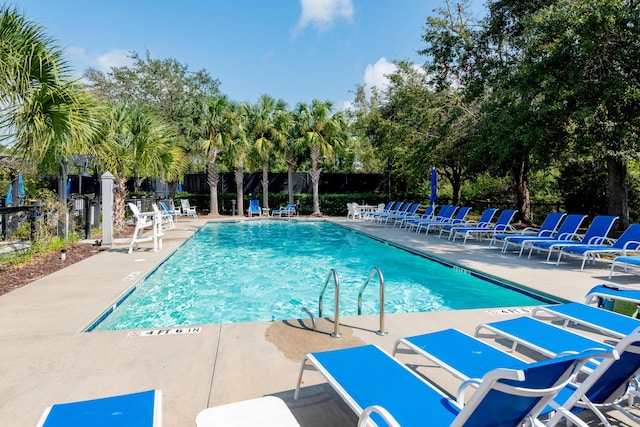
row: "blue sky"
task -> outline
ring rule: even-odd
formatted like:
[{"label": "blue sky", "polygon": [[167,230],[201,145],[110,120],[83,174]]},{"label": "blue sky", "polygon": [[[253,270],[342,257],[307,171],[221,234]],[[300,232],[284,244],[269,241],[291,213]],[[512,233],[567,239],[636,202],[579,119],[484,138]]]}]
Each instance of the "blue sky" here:
[{"label": "blue sky", "polygon": [[[342,109],[354,96],[357,84],[380,87],[384,85],[384,75],[392,71],[394,59],[422,63],[425,59],[416,53],[425,46],[421,39],[427,16],[433,14],[433,9],[445,6],[445,0],[130,0],[8,0],[14,6],[29,18],[45,27],[48,34],[67,50],[67,58],[78,76],[89,66],[106,71],[112,66],[130,65],[127,52],[136,51],[143,55],[148,50],[154,59],[173,58],[188,66],[190,71],[206,69],[212,77],[219,79],[221,92],[240,102],[255,102],[262,93],[286,100],[292,109],[297,102],[309,102],[314,98],[332,100],[337,109]],[[482,12],[483,0],[472,0],[474,14]]]}]

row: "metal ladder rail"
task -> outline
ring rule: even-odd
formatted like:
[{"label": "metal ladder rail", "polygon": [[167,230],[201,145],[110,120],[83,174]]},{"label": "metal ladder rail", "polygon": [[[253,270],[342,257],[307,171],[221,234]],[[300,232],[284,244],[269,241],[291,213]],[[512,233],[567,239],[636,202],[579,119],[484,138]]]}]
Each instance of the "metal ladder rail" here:
[{"label": "metal ladder rail", "polygon": [[371,271],[366,281],[359,291],[358,298],[358,315],[362,315],[362,295],[365,289],[368,285],[373,277],[377,274],[379,281],[380,316],[379,317],[380,321],[380,325],[379,330],[375,332],[379,335],[384,336],[388,334],[384,327],[384,300],[385,302],[384,293],[384,277],[381,270],[377,267],[374,267]]},{"label": "metal ladder rail", "polygon": [[325,282],[319,298],[319,318],[323,317],[323,296],[329,282],[333,277],[334,289],[334,331],[331,336],[339,339],[342,335],[339,331],[339,279],[336,270],[332,268],[329,273]]}]

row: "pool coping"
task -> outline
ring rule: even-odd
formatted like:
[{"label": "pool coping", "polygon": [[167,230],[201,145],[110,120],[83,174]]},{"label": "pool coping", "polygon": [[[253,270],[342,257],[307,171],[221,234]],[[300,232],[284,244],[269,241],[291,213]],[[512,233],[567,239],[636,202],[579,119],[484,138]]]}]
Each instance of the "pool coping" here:
[{"label": "pool coping", "polygon": [[[303,427],[356,425],[352,414],[318,374],[306,373],[301,401],[293,402],[292,395],[300,365],[300,358],[292,357],[282,345],[291,336],[308,338],[308,347],[296,350],[312,351],[363,342],[376,344],[391,353],[396,338],[451,327],[471,333],[478,323],[518,313],[497,313],[482,309],[386,316],[388,336],[376,335],[377,316],[340,317],[345,337],[338,339],[299,328],[299,323],[269,322],[245,324],[203,325],[198,333],[129,338],[124,331],[81,333],[82,328],[101,310],[133,285],[126,278],[136,271],[142,278],[195,232],[202,221],[180,220],[175,229],[166,231],[163,250],[152,252],[149,245],[142,244],[139,251],[127,255],[128,239],[117,239],[110,249],[0,297],[0,363],[3,380],[0,386],[3,403],[0,407],[0,419],[12,421],[12,425],[35,425],[44,408],[53,404],[157,388],[163,390],[163,418],[165,427],[192,425],[198,412],[206,407],[267,395],[282,396]],[[453,243],[430,236],[410,234],[406,231],[338,218],[329,220],[453,261],[467,268],[477,269],[570,301],[583,301],[588,288],[607,281],[608,268],[602,263],[579,272],[579,262],[570,261],[558,267],[546,265],[540,257],[529,260],[488,247],[485,242]],[[398,355],[407,363],[411,363],[446,391],[455,392],[457,382],[407,355]],[[614,275],[613,284],[622,285],[638,282],[635,275]]]}]

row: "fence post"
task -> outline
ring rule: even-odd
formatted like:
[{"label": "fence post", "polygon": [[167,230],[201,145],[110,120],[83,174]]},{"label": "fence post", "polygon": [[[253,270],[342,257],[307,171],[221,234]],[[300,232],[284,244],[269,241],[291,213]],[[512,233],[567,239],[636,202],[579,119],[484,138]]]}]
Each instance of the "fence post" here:
[{"label": "fence post", "polygon": [[113,185],[114,177],[110,172],[106,172],[101,177],[102,214],[102,244],[107,245],[113,244]]},{"label": "fence post", "polygon": [[38,205],[35,204],[30,207],[29,211],[30,231],[30,241],[33,242],[35,241],[36,233],[36,225],[37,209]]}]

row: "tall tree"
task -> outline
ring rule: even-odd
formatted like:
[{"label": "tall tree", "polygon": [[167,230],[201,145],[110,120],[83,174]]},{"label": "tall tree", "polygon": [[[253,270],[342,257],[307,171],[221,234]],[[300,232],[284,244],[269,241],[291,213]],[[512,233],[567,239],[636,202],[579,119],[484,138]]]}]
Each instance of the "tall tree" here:
[{"label": "tall tree", "polygon": [[262,164],[262,179],[263,207],[268,208],[269,206],[268,196],[269,186],[269,162],[278,150],[283,147],[287,137],[287,106],[285,101],[281,99],[276,100],[272,97],[263,93],[260,97],[256,105],[249,105],[247,108],[247,135],[255,151],[258,162]]},{"label": "tall tree", "polygon": [[207,96],[219,96],[219,81],[215,79],[204,69],[193,72],[187,66],[172,58],[162,59],[153,59],[148,51],[143,57],[133,50],[130,55],[132,62],[131,66],[113,67],[107,74],[90,67],[85,73],[89,86],[102,100],[113,104],[124,103],[128,105],[144,105],[155,110],[177,129],[179,137],[176,141],[192,159],[197,160],[202,154],[200,142],[203,136],[199,124],[203,101]]},{"label": "tall tree", "polygon": [[562,138],[544,141],[545,150],[556,155],[560,152],[590,156],[605,163],[608,171],[608,213],[619,216],[619,224],[623,229],[629,225],[629,211],[627,171],[629,161],[638,158],[640,151],[640,50],[640,7],[635,0],[587,0],[579,2],[564,0],[556,0],[546,7],[536,9],[527,22],[525,30],[529,40],[526,52],[528,59],[527,75],[538,75],[535,109],[555,117],[555,127],[564,134]]},{"label": "tall tree", "polygon": [[247,112],[249,108],[247,104],[242,104],[237,109],[236,116],[234,120],[233,135],[229,143],[225,148],[225,156],[229,164],[234,170],[234,178],[236,186],[236,215],[243,215],[244,209],[243,198],[244,200],[244,167],[250,147],[248,141],[246,132],[248,120]]},{"label": "tall tree", "polygon": [[219,216],[219,211],[217,190],[220,179],[218,164],[219,155],[225,150],[229,149],[237,136],[239,124],[238,106],[225,96],[218,96],[214,97],[208,97],[203,104],[203,111],[200,123],[204,137],[202,145],[207,161],[207,180],[210,187],[210,213],[215,216]]},{"label": "tall tree", "polygon": [[22,157],[36,163],[45,172],[60,171],[59,197],[65,200],[66,165],[70,154],[91,150],[87,143],[94,131],[94,101],[80,90],[79,86],[71,81],[69,67],[63,56],[63,52],[45,33],[41,26],[30,21],[14,9],[0,6],[0,138],[12,140],[13,149],[21,153]]},{"label": "tall tree", "polygon": [[111,172],[114,176],[114,231],[119,232],[124,229],[125,202],[127,194],[126,183],[128,178],[134,176],[158,176],[165,180],[175,180],[183,169],[183,152],[175,143],[177,132],[152,110],[146,107],[135,105],[131,107],[121,104],[114,107],[109,107],[102,116],[102,122],[95,140],[95,162],[98,169]]},{"label": "tall tree", "polygon": [[302,103],[298,105],[296,119],[298,126],[297,133],[299,141],[309,150],[312,166],[311,176],[313,192],[313,216],[321,216],[319,200],[319,180],[322,170],[319,164],[321,156],[331,160],[337,150],[340,150],[347,140],[347,126],[344,114],[340,113],[331,114],[333,107],[332,101],[322,101],[314,99],[311,104]]}]

